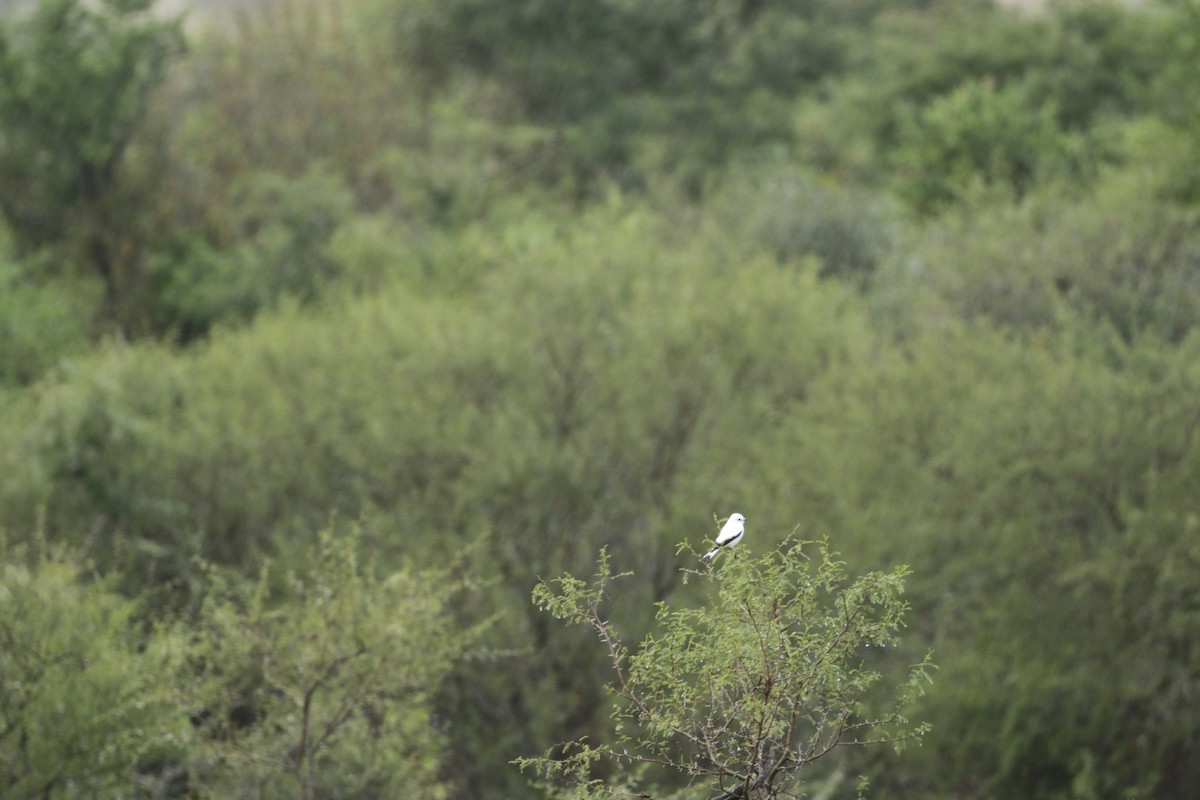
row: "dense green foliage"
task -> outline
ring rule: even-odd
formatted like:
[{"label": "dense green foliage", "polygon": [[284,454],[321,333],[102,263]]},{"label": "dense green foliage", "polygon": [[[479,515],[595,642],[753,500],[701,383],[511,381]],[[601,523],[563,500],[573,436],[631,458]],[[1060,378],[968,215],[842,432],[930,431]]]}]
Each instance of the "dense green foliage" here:
[{"label": "dense green foliage", "polygon": [[240,584],[212,571],[209,592],[197,617],[197,640],[188,654],[191,670],[183,673],[200,741],[189,788],[198,795],[217,798],[412,796],[439,798],[447,794],[438,774],[445,738],[432,721],[431,699],[452,665],[477,638],[478,630],[448,631],[447,602],[463,587],[446,572],[399,571],[385,576],[363,562],[364,551],[359,533],[336,527],[324,530],[303,566],[278,577],[266,566],[257,583]]},{"label": "dense green foliage", "polygon": [[[829,541],[857,575],[910,564],[903,646],[865,654],[863,668],[895,679],[932,649],[940,671],[911,716],[933,724],[919,749],[836,753],[805,766],[808,784],[842,797],[864,773],[875,796],[1068,798],[1187,797],[1200,779],[1191,699],[1199,691],[1200,353],[1200,2],[1064,3],[1021,16],[979,2],[519,0],[282,0],[181,24],[134,0],[46,0],[0,20],[0,636],[0,795],[19,797],[533,797],[539,793],[510,762],[583,737],[600,751],[621,740],[606,691],[613,666],[586,627],[560,625],[528,601],[541,577],[590,573],[602,548],[623,579],[609,601],[624,642],[662,642],[656,603],[682,615],[712,613],[715,596],[684,577],[716,514],[747,513],[746,559],[716,566],[727,578],[789,537]],[[596,763],[591,778],[616,780],[614,766]]]},{"label": "dense green foliage", "polygon": [[128,791],[136,778],[152,776],[152,766],[178,755],[187,727],[186,718],[173,703],[165,676],[176,670],[184,648],[178,638],[167,634],[139,635],[134,621],[145,611],[101,582],[86,581],[74,561],[39,544],[35,552],[0,541],[5,563],[0,581],[0,787],[7,798],[41,798],[77,795],[107,797]]},{"label": "dense green foliage", "polygon": [[204,597],[192,614],[153,624],[159,613],[116,592],[112,580],[86,580],[74,557],[37,542],[35,549],[4,543],[5,568],[0,577],[0,677],[0,783],[6,798],[123,797],[265,798],[386,795],[445,797],[447,789],[439,774],[445,735],[433,722],[433,698],[453,664],[477,646],[483,625],[453,630],[448,604],[467,587],[448,572],[404,569],[385,575],[362,563],[366,551],[359,531],[336,526],[325,529],[314,544],[295,550],[287,573],[265,565],[257,582],[209,565]]},{"label": "dense green foliage", "polygon": [[81,249],[80,266],[89,267],[104,286],[104,316],[121,326],[132,312],[122,306],[131,299],[129,285],[135,280],[120,253],[133,245],[134,222],[119,213],[122,167],[146,108],[149,94],[164,78],[168,60],[179,45],[178,21],[159,21],[146,13],[154,0],[108,0],[96,9],[72,0],[40,1],[31,17],[0,31],[0,117],[5,122],[0,144],[0,209],[19,254],[29,254],[45,248],[59,258],[68,245]]}]

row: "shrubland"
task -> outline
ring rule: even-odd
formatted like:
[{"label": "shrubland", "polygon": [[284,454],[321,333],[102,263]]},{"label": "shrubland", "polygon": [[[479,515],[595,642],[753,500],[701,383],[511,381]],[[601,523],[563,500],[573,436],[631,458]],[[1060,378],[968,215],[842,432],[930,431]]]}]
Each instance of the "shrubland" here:
[{"label": "shrubland", "polygon": [[[149,2],[56,0],[0,22],[0,206],[1,605],[0,794],[22,797],[518,797],[560,792],[563,769],[589,788],[681,797],[785,792],[850,796],[861,773],[877,797],[1187,797],[1197,778],[1189,700],[1195,694],[1198,338],[1195,45],[1200,9],[1192,0],[1142,4],[1070,3],[1019,16],[979,3],[778,2],[696,3],[285,0],[186,22],[149,14]],[[772,682],[824,641],[856,693],[805,712],[877,719],[930,649],[939,668],[905,714],[931,728],[899,758],[875,748],[835,748],[780,784],[729,757],[699,762],[671,725],[731,697],[733,719],[759,708],[746,623],[800,590],[798,539],[829,542],[889,613],[885,648],[777,634],[792,662],[761,661]],[[530,589],[558,576],[591,574],[601,551],[617,580],[604,603],[570,578],[540,602],[586,626],[562,626],[530,603]],[[699,575],[693,552],[734,509],[750,517],[747,538],[730,559]],[[509,762],[550,752],[539,788]],[[618,746],[654,764],[633,770]],[[649,690],[661,715],[636,712]],[[622,642],[616,660],[595,638]]]}]

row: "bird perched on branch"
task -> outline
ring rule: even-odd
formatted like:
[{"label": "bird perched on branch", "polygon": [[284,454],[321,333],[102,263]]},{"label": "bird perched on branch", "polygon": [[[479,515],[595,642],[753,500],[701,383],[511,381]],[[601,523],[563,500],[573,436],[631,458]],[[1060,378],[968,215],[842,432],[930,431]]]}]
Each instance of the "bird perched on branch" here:
[{"label": "bird perched on branch", "polygon": [[716,538],[714,547],[702,556],[702,560],[709,561],[713,559],[719,551],[725,548],[731,548],[741,541],[745,532],[745,517],[740,513],[735,512],[729,517]]}]

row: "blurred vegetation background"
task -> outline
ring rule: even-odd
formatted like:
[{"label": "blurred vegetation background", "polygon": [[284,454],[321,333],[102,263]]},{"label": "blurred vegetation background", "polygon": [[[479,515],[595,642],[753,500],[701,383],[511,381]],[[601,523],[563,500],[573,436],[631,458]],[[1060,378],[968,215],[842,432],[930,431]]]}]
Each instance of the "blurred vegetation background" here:
[{"label": "blurred vegetation background", "polygon": [[0,16],[0,789],[4,798],[536,797],[512,761],[569,738],[611,736],[604,657],[590,637],[540,616],[528,596],[539,577],[589,572],[602,545],[618,570],[634,569],[618,601],[632,641],[652,625],[655,601],[688,602],[677,545],[715,534],[712,516],[740,510],[751,518],[744,546],[764,552],[790,535],[829,539],[857,571],[911,565],[909,626],[896,670],[933,651],[941,670],[915,715],[934,724],[923,745],[900,758],[858,751],[813,766],[813,783],[848,798],[863,773],[875,798],[1192,798],[1200,781],[1200,230],[1200,1],[1059,2],[1022,14],[978,0],[284,0],[180,15],[149,0],[43,0]]}]

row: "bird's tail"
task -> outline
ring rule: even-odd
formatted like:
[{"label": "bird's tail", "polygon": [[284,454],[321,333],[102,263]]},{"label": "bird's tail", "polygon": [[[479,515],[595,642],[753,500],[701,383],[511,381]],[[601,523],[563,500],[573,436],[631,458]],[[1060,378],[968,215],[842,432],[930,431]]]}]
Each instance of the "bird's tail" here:
[{"label": "bird's tail", "polygon": [[702,561],[711,561],[720,550],[720,546],[716,546],[702,556]]}]

